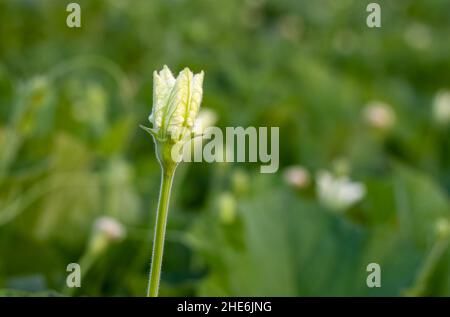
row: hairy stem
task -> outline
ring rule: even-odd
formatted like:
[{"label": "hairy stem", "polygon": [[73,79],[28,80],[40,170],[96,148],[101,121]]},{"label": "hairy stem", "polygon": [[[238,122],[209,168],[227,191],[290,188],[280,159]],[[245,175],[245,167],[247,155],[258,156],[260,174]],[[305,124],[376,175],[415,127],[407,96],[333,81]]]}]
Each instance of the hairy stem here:
[{"label": "hairy stem", "polygon": [[156,220],[155,226],[152,257],[149,284],[147,294],[148,297],[157,297],[158,293],[163,255],[165,235],[170,195],[175,168],[167,168],[162,167],[162,176]]}]

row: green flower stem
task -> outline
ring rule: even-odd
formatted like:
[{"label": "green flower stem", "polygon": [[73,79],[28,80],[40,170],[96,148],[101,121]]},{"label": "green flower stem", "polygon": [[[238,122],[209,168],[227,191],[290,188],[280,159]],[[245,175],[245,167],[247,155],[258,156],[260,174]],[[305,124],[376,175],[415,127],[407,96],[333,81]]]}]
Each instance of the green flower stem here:
[{"label": "green flower stem", "polygon": [[444,236],[438,237],[432,248],[421,269],[417,277],[413,287],[406,291],[404,295],[413,297],[418,296],[425,296],[427,291],[428,283],[438,264],[446,250],[448,246],[450,241],[449,237],[446,233]]},{"label": "green flower stem", "polygon": [[175,173],[175,167],[162,167],[162,175],[158,206],[155,228],[150,276],[147,297],[157,297],[158,293],[163,255],[164,243],[167,219],[170,196],[174,173]]}]

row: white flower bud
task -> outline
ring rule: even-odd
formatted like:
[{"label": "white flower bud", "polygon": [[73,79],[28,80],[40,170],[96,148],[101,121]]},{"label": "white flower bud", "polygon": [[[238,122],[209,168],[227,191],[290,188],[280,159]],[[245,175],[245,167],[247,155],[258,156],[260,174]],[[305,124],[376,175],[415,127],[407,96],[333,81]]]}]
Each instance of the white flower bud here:
[{"label": "white flower bud", "polygon": [[175,143],[181,141],[186,141],[191,135],[201,103],[203,91],[202,87],[204,74],[203,71],[195,75],[187,68],[180,72],[177,78],[174,77],[168,67],[164,66],[160,72],[154,72],[153,103],[153,109],[149,119],[153,126],[152,132],[159,141],[165,141],[170,140]]},{"label": "white flower bud", "polygon": [[283,174],[284,181],[289,185],[297,189],[302,189],[308,186],[310,182],[310,177],[309,173],[307,169],[301,166],[295,165],[296,166],[291,166],[285,169],[284,173]]},{"label": "white flower bud", "polygon": [[123,239],[126,235],[126,231],[122,224],[113,218],[104,216],[97,219],[94,225],[94,230],[98,233],[105,236],[111,241],[119,241]]},{"label": "white flower bud", "polygon": [[96,254],[98,255],[105,251],[111,244],[115,242],[119,242],[125,238],[126,234],[126,230],[121,223],[113,218],[107,216],[103,216],[98,218],[95,222],[93,226],[91,235],[86,253],[92,256]]},{"label": "white flower bud", "polygon": [[368,103],[364,109],[363,115],[367,123],[372,127],[376,129],[386,130],[390,128],[395,124],[396,118],[395,113],[391,107],[391,106],[385,103],[378,101],[373,101]]}]

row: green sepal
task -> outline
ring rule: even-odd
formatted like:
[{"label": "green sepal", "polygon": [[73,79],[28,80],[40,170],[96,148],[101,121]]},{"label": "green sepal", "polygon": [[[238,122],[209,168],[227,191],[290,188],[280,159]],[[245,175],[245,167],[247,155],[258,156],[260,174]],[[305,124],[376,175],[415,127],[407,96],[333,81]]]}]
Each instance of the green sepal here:
[{"label": "green sepal", "polygon": [[141,125],[139,125],[140,127],[141,128],[147,132],[154,137],[157,138],[157,133],[154,129]]}]

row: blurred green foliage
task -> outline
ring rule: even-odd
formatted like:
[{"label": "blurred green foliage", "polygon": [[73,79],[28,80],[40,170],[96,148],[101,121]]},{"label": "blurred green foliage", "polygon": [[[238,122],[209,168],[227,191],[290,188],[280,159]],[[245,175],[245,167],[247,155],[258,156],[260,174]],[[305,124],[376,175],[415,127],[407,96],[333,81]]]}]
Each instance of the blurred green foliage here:
[{"label": "blurred green foliage", "polygon": [[[349,0],[335,1],[259,0],[77,1],[82,7],[82,27],[74,30],[65,26],[67,0],[0,0],[0,296],[32,294],[36,296],[69,295],[65,286],[67,264],[79,261],[88,250],[94,220],[105,214],[123,223],[128,235],[96,256],[82,280],[82,287],[70,295],[97,296],[141,296],[145,294],[160,174],[151,138],[137,126],[146,123],[152,100],[152,72],[166,64],[177,71],[185,66],[206,72],[203,107],[216,111],[220,126],[280,126],[280,171],[275,174],[259,174],[259,166],[252,164],[199,163],[183,164],[178,169],[171,205],[160,295],[334,296],[423,295],[450,296],[450,256],[445,239],[435,228],[441,220],[450,218],[450,137],[448,126],[437,126],[432,119],[432,99],[440,89],[450,89],[450,3],[446,0],[377,1],[382,6],[382,28],[373,30],[366,26],[366,1]],[[298,191],[283,180],[282,171],[287,166],[301,164],[314,174],[320,169],[332,169],[334,160],[344,158],[350,167],[352,176],[365,184],[367,191],[363,200],[342,214],[321,206],[313,185]],[[381,132],[367,125],[361,114],[365,104],[374,99],[390,104],[397,117],[391,130]],[[366,266],[373,261],[382,267],[382,288],[366,287]]]}]

